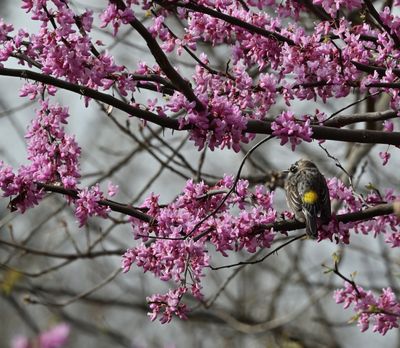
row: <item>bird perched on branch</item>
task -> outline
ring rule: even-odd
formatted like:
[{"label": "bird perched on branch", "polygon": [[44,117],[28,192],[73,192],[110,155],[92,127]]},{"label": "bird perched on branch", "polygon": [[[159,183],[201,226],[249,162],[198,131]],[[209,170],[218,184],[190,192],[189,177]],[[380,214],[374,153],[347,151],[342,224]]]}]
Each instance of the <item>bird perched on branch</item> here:
[{"label": "bird perched on branch", "polygon": [[301,159],[296,162],[286,171],[287,175],[285,183],[286,198],[289,208],[294,212],[296,220],[306,223],[306,233],[311,239],[316,239],[318,235],[317,228],[319,222],[323,224],[328,222],[331,217],[331,206],[328,188],[324,177],[312,161]]}]

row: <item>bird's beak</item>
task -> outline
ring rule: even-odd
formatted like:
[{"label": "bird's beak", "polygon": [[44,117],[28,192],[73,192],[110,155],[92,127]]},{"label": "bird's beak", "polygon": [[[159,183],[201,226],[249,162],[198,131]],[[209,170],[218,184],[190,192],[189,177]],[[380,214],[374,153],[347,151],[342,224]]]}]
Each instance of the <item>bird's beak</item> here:
[{"label": "bird's beak", "polygon": [[288,175],[289,174],[289,170],[283,170],[282,173],[284,175]]}]

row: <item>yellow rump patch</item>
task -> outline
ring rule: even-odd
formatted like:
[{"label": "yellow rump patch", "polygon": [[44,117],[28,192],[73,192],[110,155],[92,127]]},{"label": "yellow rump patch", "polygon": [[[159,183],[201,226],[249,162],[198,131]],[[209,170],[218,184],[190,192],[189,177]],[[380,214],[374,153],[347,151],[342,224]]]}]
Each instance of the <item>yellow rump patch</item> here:
[{"label": "yellow rump patch", "polygon": [[306,192],[305,192],[302,198],[303,202],[309,204],[314,204],[318,199],[318,195],[315,191],[311,190]]}]

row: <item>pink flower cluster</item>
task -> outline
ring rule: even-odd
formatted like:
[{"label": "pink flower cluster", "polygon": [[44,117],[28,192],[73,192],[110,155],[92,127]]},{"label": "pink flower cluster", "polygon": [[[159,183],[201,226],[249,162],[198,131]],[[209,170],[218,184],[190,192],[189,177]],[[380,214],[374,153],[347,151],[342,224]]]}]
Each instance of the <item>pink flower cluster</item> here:
[{"label": "pink flower cluster", "polygon": [[[390,215],[384,215],[375,217],[366,221],[361,222],[356,225],[355,230],[357,233],[361,233],[366,234],[373,233],[374,237],[382,233],[385,237],[385,242],[389,244],[393,248],[400,246],[400,219],[394,214]],[[382,197],[380,193],[376,191],[371,192],[366,198],[365,200],[367,204],[372,205],[378,204],[382,202],[393,203],[400,200],[400,195],[396,195],[392,189],[388,189]]]},{"label": "pink flower cluster", "polygon": [[[64,128],[69,116],[67,108],[57,105],[50,105],[48,100],[39,101],[41,108],[36,112],[36,116],[26,134],[29,165],[25,165],[20,167],[16,175],[11,168],[0,161],[0,188],[3,192],[3,197],[10,197],[15,196],[10,203],[11,210],[19,210],[22,214],[27,209],[37,204],[44,195],[43,190],[36,184],[55,184],[67,189],[77,189],[78,180],[80,176],[79,171],[79,158],[81,151],[73,136],[66,134]],[[91,188],[85,188],[79,191],[77,199],[71,199],[76,207],[75,214],[81,227],[85,224],[88,217],[93,216],[107,217],[109,208],[98,203],[105,198],[98,185]],[[117,187],[110,183],[109,188],[110,197],[116,193]]]},{"label": "pink flower cluster", "polygon": [[[197,1],[197,5],[216,9],[222,13],[266,31],[270,35],[262,35],[212,16],[182,8],[177,1],[169,1],[172,9],[177,4],[177,11],[162,9],[155,14],[149,28],[150,33],[161,40],[166,52],[171,52],[176,46],[179,54],[184,47],[196,50],[198,40],[208,41],[214,45],[226,44],[232,51],[232,65],[223,73],[204,68],[213,64],[200,54],[203,65],[197,67],[193,77],[195,93],[205,108],[204,113],[200,111],[177,90],[168,105],[160,103],[154,98],[154,104],[147,106],[148,110],[155,110],[162,118],[177,110],[185,110],[186,114],[181,120],[181,125],[191,125],[191,138],[200,149],[208,145],[211,149],[229,147],[238,152],[241,143],[250,141],[254,136],[244,133],[249,119],[264,119],[271,105],[276,104],[280,95],[289,106],[292,99],[320,99],[325,102],[328,98],[348,96],[352,87],[360,85],[363,90],[373,92],[375,88],[367,86],[373,82],[392,81],[394,75],[390,73],[396,66],[395,60],[387,57],[397,57],[396,48],[390,35],[364,24],[356,26],[340,18],[333,27],[329,21],[317,23],[313,33],[308,33],[293,21],[284,26],[281,17],[292,16],[296,21],[300,11],[305,10],[295,2],[289,1],[282,5],[272,0],[264,1],[247,1],[247,5],[252,7],[250,11],[238,1],[219,0],[221,1]],[[21,29],[12,37],[8,36],[13,27],[0,21],[0,60],[4,61],[17,53],[21,64],[36,62],[44,73],[93,88],[106,90],[115,85],[124,96],[135,91],[138,80],[123,66],[117,65],[108,53],[96,53],[91,34],[93,15],[91,11],[85,11],[79,15],[73,12],[67,1],[53,1],[25,0],[22,7],[42,24],[38,34],[29,34]],[[103,27],[111,24],[116,34],[121,25],[128,25],[134,18],[134,6],[140,6],[147,11],[153,4],[149,1],[127,0],[125,10],[121,10],[111,1],[100,16]],[[185,21],[185,31],[182,37],[173,36],[166,27],[167,19],[174,12]],[[359,0],[320,2],[332,16],[341,7],[351,9],[359,6]],[[353,63],[370,64],[372,60],[374,64],[387,67],[385,74],[375,73],[363,74]],[[250,77],[247,71],[256,64],[259,69],[269,68],[271,73],[259,76],[258,81]],[[152,69],[138,67],[137,74],[165,76],[159,66]],[[387,25],[396,22],[397,18],[386,9],[380,16]],[[323,39],[332,35],[338,36],[345,44],[338,53],[338,47],[329,40]],[[388,88],[384,90],[392,95],[392,107],[400,105],[400,98],[397,92]],[[279,6],[276,17],[272,17],[263,9]],[[147,84],[160,91],[160,83],[144,77]],[[294,132],[290,127],[282,129],[284,121],[278,122],[279,132],[286,133]],[[385,151],[379,154],[386,164],[390,155]],[[360,39],[361,35],[377,38],[366,42]],[[307,138],[312,135],[305,129],[302,135]],[[30,96],[38,93],[30,85]],[[292,138],[294,148],[299,139]],[[278,32],[281,39],[275,37]]]},{"label": "pink flower cluster", "polygon": [[363,332],[367,330],[372,322],[373,326],[373,331],[385,335],[389,329],[399,328],[400,320],[400,304],[396,298],[391,288],[382,289],[382,293],[377,297],[373,295],[371,291],[366,291],[361,287],[357,285],[357,291],[353,285],[348,282],[345,282],[345,287],[335,291],[334,296],[336,303],[344,303],[344,309],[352,306],[357,315],[352,320],[357,320],[359,328]]},{"label": "pink flower cluster", "polygon": [[[388,162],[391,156],[391,154],[387,151],[383,151],[379,152],[379,157],[383,160],[382,165],[385,166]],[[384,121],[383,126],[383,130],[387,132],[393,132],[394,128],[394,125],[392,121],[386,120],[388,121]]]},{"label": "pink flower cluster", "polygon": [[333,17],[331,18],[335,18],[337,13],[340,9],[346,9],[351,10],[355,9],[360,8],[362,4],[362,0],[313,0],[313,4],[322,6],[325,11]]},{"label": "pink flower cluster", "polygon": [[0,42],[6,41],[7,39],[8,34],[14,30],[13,26],[9,24],[5,23],[3,19],[0,19]]},{"label": "pink flower cluster", "polygon": [[63,323],[58,325],[47,331],[41,333],[39,336],[32,339],[22,336],[18,336],[13,339],[11,343],[11,348],[61,348],[67,344],[68,339],[70,332],[70,328],[67,324]]},{"label": "pink flower cluster", "polygon": [[168,323],[172,320],[174,314],[181,319],[187,319],[187,314],[189,310],[185,304],[181,302],[182,297],[188,290],[184,287],[180,287],[174,290],[170,290],[164,295],[155,294],[147,298],[151,312],[149,314],[150,319],[153,321],[161,314],[160,322],[163,324]]},{"label": "pink flower cluster", "polygon": [[116,4],[110,2],[107,7],[102,13],[100,17],[102,21],[102,27],[106,27],[110,22],[114,29],[114,37],[118,33],[119,27],[123,24],[127,24],[134,19],[134,12],[130,7],[131,3],[139,3],[136,1],[127,0],[129,1],[126,1],[128,5],[126,10],[119,10]]},{"label": "pink flower cluster", "polygon": [[[323,226],[319,232],[319,240],[329,238],[330,240],[335,239],[337,243],[341,242],[348,244],[350,240],[350,235],[349,231],[353,229],[355,233],[371,234],[375,237],[380,234],[384,234],[386,243],[394,247],[400,247],[400,220],[395,214],[378,216],[364,221],[343,223],[338,221],[333,214],[331,222],[327,225]],[[351,188],[346,186],[337,178],[330,178],[327,182],[330,193],[331,200],[342,202],[342,206],[337,214],[342,214],[354,212],[379,204],[386,203],[393,203],[400,200],[400,195],[396,195],[393,190],[386,190],[383,198],[378,191],[374,190],[364,197],[360,195],[356,195]]]},{"label": "pink flower cluster", "polygon": [[[288,105],[292,99],[316,99],[320,97],[324,102],[331,97],[343,97],[348,95],[352,86],[357,83],[362,74],[357,70],[352,61],[365,61],[372,56],[372,49],[381,50],[387,47],[386,42],[377,44],[367,52],[359,39],[360,34],[377,35],[376,31],[367,27],[353,27],[353,32],[348,33],[349,23],[341,19],[337,28],[332,28],[325,22],[318,23],[314,33],[309,35],[302,28],[292,24],[285,29],[278,18],[272,18],[265,12],[256,13],[240,8],[236,2],[221,1],[210,6],[244,22],[269,31],[273,33],[278,32],[288,40],[292,40],[294,44],[283,44],[273,37],[261,36],[250,31],[203,13],[187,11],[181,11],[180,15],[188,21],[184,39],[186,46],[194,47],[200,38],[214,45],[227,44],[232,47],[233,65],[227,74],[211,72],[199,65],[194,76],[195,90],[200,99],[208,108],[206,112],[200,114],[194,110],[194,105],[186,100],[179,92],[173,97],[166,111],[186,110],[187,115],[181,123],[193,125],[192,138],[201,149],[206,144],[212,148],[226,145],[226,137],[234,149],[238,149],[237,141],[245,142],[249,140],[248,135],[239,137],[240,131],[244,131],[247,119],[264,119],[270,106],[275,103],[278,90]],[[176,38],[168,34],[162,25],[170,12],[163,10],[159,17],[155,18],[151,28],[153,35],[158,35],[170,52],[177,42]],[[261,70],[267,66],[277,72],[273,74],[261,75],[258,82],[253,80],[244,71],[256,64]],[[332,33],[341,37],[347,44],[338,55],[338,47],[323,38]],[[259,7],[272,5],[265,2],[257,2],[250,4]],[[205,64],[210,66],[209,60],[203,56],[199,59]],[[303,134],[307,140],[311,135],[306,128]],[[294,130],[287,127],[281,130],[288,134]],[[231,115],[226,124],[219,119]],[[283,79],[289,74],[294,77],[290,79]],[[218,104],[220,110],[212,110]],[[348,8],[352,7],[351,3],[347,3]],[[231,132],[237,129],[236,135]]]},{"label": "pink flower cluster", "polygon": [[105,198],[102,191],[100,189],[98,183],[96,185],[90,188],[85,188],[79,191],[78,198],[73,201],[76,209],[75,211],[75,215],[79,223],[79,226],[82,227],[86,222],[89,217],[93,216],[97,216],[105,218],[107,217],[108,212],[110,212],[110,208],[104,205],[99,204],[99,201],[104,200]]},{"label": "pink flower cluster", "polygon": [[[135,238],[142,240],[140,244],[127,250],[123,257],[122,266],[125,272],[129,271],[134,263],[146,272],[150,271],[158,278],[164,281],[172,280],[179,287],[163,295],[155,295],[151,297],[151,317],[153,321],[160,314],[162,323],[169,322],[174,314],[182,318],[187,311],[188,307],[176,305],[187,291],[200,300],[203,295],[201,291],[201,279],[204,275],[204,269],[208,266],[210,261],[205,242],[210,242],[220,254],[228,257],[228,252],[244,249],[253,253],[260,247],[270,248],[274,238],[274,231],[267,230],[261,236],[253,232],[258,225],[276,222],[277,213],[272,207],[272,194],[265,191],[262,186],[257,186],[252,193],[248,188],[248,181],[239,180],[233,193],[217,212],[214,211],[228,190],[233,184],[233,178],[228,176],[212,187],[199,183],[188,182],[181,195],[173,202],[164,207],[160,205],[158,196],[150,195],[141,208],[154,217],[154,221],[149,223],[132,218],[132,225]],[[399,219],[394,215],[385,215],[367,221],[343,223],[338,221],[334,215],[328,226],[323,226],[319,232],[319,240],[327,238],[348,244],[351,229],[358,233],[385,233],[386,241],[394,246],[400,241]],[[389,190],[383,198],[376,193],[371,193],[365,198],[356,194],[335,177],[327,181],[330,192],[331,199],[343,202],[339,214],[358,211],[367,205],[371,206],[381,203],[382,199],[390,203],[400,199]],[[211,217],[199,224],[211,211],[215,213]],[[232,206],[239,210],[236,214],[232,214]],[[187,280],[188,272],[190,276],[190,284]]]},{"label": "pink flower cluster", "polygon": [[400,17],[396,15],[392,14],[392,13],[391,9],[387,6],[386,6],[383,11],[380,12],[380,17],[383,23],[390,28],[390,33],[398,37],[399,37],[400,33]]},{"label": "pink flower cluster", "polygon": [[[127,250],[123,257],[122,264],[123,269],[126,273],[134,263],[145,271],[149,271],[163,281],[173,280],[178,286],[180,295],[176,296],[177,292],[171,292],[165,295],[157,295],[158,301],[153,298],[152,319],[159,313],[160,308],[156,303],[162,303],[163,310],[168,319],[162,318],[163,322],[170,321],[170,313],[174,313],[182,307],[174,305],[172,309],[168,309],[171,296],[175,299],[180,298],[188,291],[197,298],[202,299],[201,286],[201,279],[204,275],[204,270],[209,264],[209,257],[206,246],[206,242],[210,242],[222,255],[227,256],[229,251],[245,249],[250,252],[254,252],[261,247],[269,248],[274,238],[274,231],[268,230],[261,234],[256,234],[252,231],[256,225],[270,223],[276,220],[276,212],[272,206],[272,194],[266,191],[264,187],[257,186],[254,193],[248,189],[248,182],[242,179],[238,182],[235,190],[218,211],[214,212],[229,189],[233,184],[233,177],[227,176],[211,188],[203,183],[196,184],[191,180],[187,182],[182,194],[173,202],[164,207],[160,206],[157,196],[152,195],[146,200],[141,208],[154,217],[154,222],[147,223],[132,217],[132,227],[135,238],[143,240],[140,244]],[[236,214],[231,213],[233,206],[240,211]],[[202,221],[210,212],[215,213],[206,220]],[[144,243],[153,237],[152,243]]]},{"label": "pink flower cluster", "polygon": [[294,114],[290,111],[283,111],[272,123],[271,127],[273,131],[272,134],[277,137],[281,139],[281,145],[287,144],[288,140],[291,144],[291,148],[293,152],[298,144],[299,145],[303,140],[307,142],[312,142],[311,134],[312,136],[312,130],[310,126],[310,119],[303,121],[299,121],[295,120]]},{"label": "pink flower cluster", "polygon": [[2,162],[0,164],[0,187],[3,192],[3,196],[7,197],[16,196],[11,202],[11,209],[23,212],[28,208],[36,205],[43,196],[42,190],[37,187],[36,182],[56,184],[60,184],[67,188],[75,188],[79,177],[79,165],[78,161],[81,151],[73,136],[66,134],[63,125],[67,123],[68,113],[68,109],[57,105],[52,105],[46,100],[40,102],[41,108],[36,112],[36,116],[26,134],[27,141],[29,165],[19,167],[17,175],[13,172],[11,167],[7,166]]},{"label": "pink flower cluster", "polygon": [[[65,78],[69,82],[81,84],[94,89],[107,89],[114,85],[118,88],[123,95],[127,95],[128,91],[135,91],[135,83],[127,73],[125,67],[116,65],[112,56],[106,52],[94,53],[95,47],[90,36],[93,23],[93,12],[88,10],[78,15],[68,6],[68,2],[56,0],[51,1],[25,0],[22,8],[31,13],[31,19],[42,22],[39,32],[35,34],[29,34],[21,29],[13,36],[9,38],[5,35],[12,27],[4,27],[4,35],[0,35],[0,42],[3,42],[3,46],[0,50],[0,61],[7,61],[13,53],[21,57],[18,63],[32,65],[32,61],[44,73],[52,76]],[[110,14],[111,10],[107,8],[102,20],[106,23],[113,22],[116,26],[119,20],[126,24],[131,18],[130,14],[116,11],[117,20]],[[97,44],[102,45],[101,41],[96,41]],[[89,98],[85,98],[86,104]]]},{"label": "pink flower cluster", "polygon": [[[242,66],[237,65],[231,72],[231,78],[212,73],[203,66],[197,64],[195,73],[193,77],[195,84],[195,91],[199,99],[207,109],[200,112],[196,110],[194,103],[188,103],[185,97],[180,93],[175,93],[167,105],[170,111],[176,112],[183,109],[188,114],[180,120],[182,126],[189,125],[193,126],[191,130],[191,138],[200,150],[206,145],[211,149],[228,147],[240,152],[240,144],[249,142],[255,136],[245,132],[248,119],[264,119],[269,108],[275,103],[277,93],[276,88],[277,78],[271,74],[261,74],[256,92],[251,78]],[[203,64],[209,64],[209,59],[202,53],[200,58]],[[247,110],[252,110],[251,115]]]}]

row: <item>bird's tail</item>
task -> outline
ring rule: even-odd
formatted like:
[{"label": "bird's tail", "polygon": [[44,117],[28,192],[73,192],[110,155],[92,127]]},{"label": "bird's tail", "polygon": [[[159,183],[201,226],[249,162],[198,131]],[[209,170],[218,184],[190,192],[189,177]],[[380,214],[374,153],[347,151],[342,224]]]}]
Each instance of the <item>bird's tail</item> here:
[{"label": "bird's tail", "polygon": [[316,239],[318,237],[317,224],[317,216],[316,212],[313,212],[313,209],[307,210],[309,209],[304,209],[303,212],[305,217],[306,227],[306,233],[308,237],[312,239]]}]

